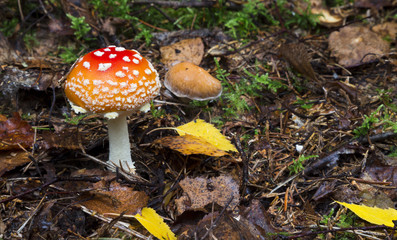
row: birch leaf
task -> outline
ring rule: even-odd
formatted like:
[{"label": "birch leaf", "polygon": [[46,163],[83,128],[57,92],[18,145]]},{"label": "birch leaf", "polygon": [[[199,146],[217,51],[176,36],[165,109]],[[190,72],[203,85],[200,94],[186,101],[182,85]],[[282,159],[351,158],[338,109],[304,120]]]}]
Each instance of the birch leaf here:
[{"label": "birch leaf", "polygon": [[363,219],[371,223],[378,225],[384,225],[390,227],[394,227],[394,225],[393,221],[397,219],[397,210],[391,208],[385,209],[380,208],[376,207],[371,207],[363,205],[351,204],[343,202],[341,202],[335,201],[338,203],[346,207],[353,212],[358,216]]},{"label": "birch leaf", "polygon": [[179,135],[184,136],[182,135],[189,134],[201,138],[214,145],[217,149],[225,151],[230,151],[237,152],[237,150],[234,146],[225,136],[221,134],[219,130],[212,125],[213,124],[208,123],[201,119],[198,119],[178,127],[176,129]]},{"label": "birch leaf", "polygon": [[164,240],[175,240],[177,239],[174,234],[170,229],[169,227],[163,220],[156,212],[153,208],[143,208],[140,214],[139,213],[134,216],[152,235],[159,239]]}]

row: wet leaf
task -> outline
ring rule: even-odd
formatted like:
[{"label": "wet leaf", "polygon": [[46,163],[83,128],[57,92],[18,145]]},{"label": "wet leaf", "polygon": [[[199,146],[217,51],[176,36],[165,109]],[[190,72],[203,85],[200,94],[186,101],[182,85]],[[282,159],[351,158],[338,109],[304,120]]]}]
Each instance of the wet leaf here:
[{"label": "wet leaf", "polygon": [[389,43],[384,40],[377,34],[366,27],[360,26],[346,26],[338,31],[332,32],[329,37],[328,41],[331,52],[331,56],[336,57],[338,61],[338,63],[346,67],[350,67],[357,66],[362,64],[371,62],[380,57],[388,53],[389,49]]},{"label": "wet leaf", "polygon": [[154,142],[161,145],[172,149],[180,152],[185,155],[198,154],[202,154],[210,156],[223,156],[227,154],[226,152],[218,149],[210,143],[203,139],[198,137],[193,136],[189,134],[182,136],[170,136],[158,139]]},{"label": "wet leaf", "polygon": [[[212,239],[210,237],[203,238],[205,234],[207,234],[209,228],[212,228],[211,235],[213,239],[222,240],[238,240],[243,239],[258,240],[262,239],[260,233],[255,229],[253,229],[254,225],[249,223],[244,217],[238,215],[238,220],[235,219],[227,213],[222,215],[217,211],[208,214],[200,221],[198,222],[197,226],[190,231],[189,232],[190,235],[188,239],[195,239],[195,236],[197,239]],[[218,224],[214,225],[214,220],[220,217]]]},{"label": "wet leaf", "polygon": [[31,126],[25,121],[23,121],[18,113],[14,113],[12,118],[7,119],[3,116],[1,117],[0,122],[0,150],[4,150],[21,149],[20,146],[25,147],[23,148],[28,148],[32,146],[34,141],[34,132]]},{"label": "wet leaf", "polygon": [[170,229],[168,225],[164,222],[160,215],[158,215],[154,209],[145,207],[141,211],[141,213],[139,213],[134,216],[152,235],[159,239],[170,240],[175,240],[177,239],[174,234]]},{"label": "wet leaf", "polygon": [[69,149],[73,150],[80,149],[80,146],[78,145],[79,141],[79,134],[76,129],[66,128],[59,132],[44,131],[44,132],[39,135],[42,137],[41,146],[42,146],[46,149],[57,148],[62,148]]},{"label": "wet leaf", "polygon": [[171,45],[162,47],[160,49],[161,54],[162,58],[161,61],[169,67],[177,63],[184,62],[190,62],[200,66],[200,64],[204,54],[204,46],[203,41],[199,38],[195,38],[193,39],[186,39]]},{"label": "wet leaf", "polygon": [[397,220],[397,210],[390,208],[386,209],[382,209],[377,207],[370,207],[363,205],[351,204],[343,202],[341,202],[335,201],[338,203],[346,207],[350,210],[354,212],[356,215],[365,220],[371,223],[379,225],[384,225],[390,227],[394,227],[394,225],[393,221]]},{"label": "wet leaf", "polygon": [[96,190],[90,192],[88,196],[84,195],[82,196],[82,200],[90,199],[88,201],[84,201],[82,205],[103,215],[105,214],[112,213],[120,214],[124,212],[126,214],[135,214],[138,210],[147,205],[149,197],[145,193],[141,191],[134,191],[131,187],[122,186],[116,182],[112,182],[108,187],[105,180],[102,180],[92,185]]},{"label": "wet leaf", "polygon": [[214,202],[218,204],[219,206],[224,207],[232,197],[232,200],[228,206],[227,210],[231,210],[238,205],[240,196],[239,193],[239,188],[238,184],[230,176],[226,176],[222,175],[222,176],[207,179],[199,177],[195,178],[191,178],[187,177],[180,182],[179,184],[184,191],[185,195],[176,200],[178,214],[182,214],[186,210],[194,210],[203,209],[206,205]]},{"label": "wet leaf", "polygon": [[237,150],[225,136],[221,134],[219,130],[212,125],[213,124],[207,123],[201,119],[197,119],[181,126],[177,127],[177,131],[179,135],[184,136],[182,135],[189,134],[201,138],[207,141],[213,145],[220,150],[237,152]]},{"label": "wet leaf", "polygon": [[30,154],[24,151],[14,151],[16,152],[8,151],[0,151],[0,176],[1,176],[6,172],[11,170],[17,167],[27,163],[31,161],[28,157],[29,155]]}]

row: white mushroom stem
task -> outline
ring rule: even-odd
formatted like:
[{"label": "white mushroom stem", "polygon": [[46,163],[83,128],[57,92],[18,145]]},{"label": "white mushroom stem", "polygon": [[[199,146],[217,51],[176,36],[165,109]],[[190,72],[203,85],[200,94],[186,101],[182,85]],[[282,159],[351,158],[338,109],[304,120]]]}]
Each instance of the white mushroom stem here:
[{"label": "white mushroom stem", "polygon": [[131,157],[130,143],[129,138],[128,127],[126,118],[126,114],[122,114],[117,117],[113,119],[109,119],[108,122],[109,147],[109,161],[116,166],[121,168],[130,173],[135,173],[135,167]]}]

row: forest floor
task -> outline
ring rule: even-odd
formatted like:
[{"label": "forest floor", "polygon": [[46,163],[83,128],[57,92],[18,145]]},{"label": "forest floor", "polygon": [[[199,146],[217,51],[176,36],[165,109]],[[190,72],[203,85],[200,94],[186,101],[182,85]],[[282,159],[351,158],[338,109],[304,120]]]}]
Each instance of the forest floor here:
[{"label": "forest floor", "polygon": [[[146,216],[152,228],[142,226],[137,216],[150,208],[155,210],[178,239],[392,239],[395,233],[394,223],[386,218],[381,209],[395,209],[397,201],[397,62],[396,48],[397,14],[395,1],[344,0],[336,1],[214,1],[32,0],[28,1],[0,0],[0,239],[153,239],[152,234],[167,239],[175,239],[155,216]],[[160,93],[151,103],[151,111],[144,113],[137,110],[128,117],[131,153],[136,166],[136,175],[119,169],[115,172],[107,168],[108,151],[107,120],[100,114],[77,114],[73,112],[63,90],[68,72],[78,57],[110,44],[138,51],[157,68],[162,84],[169,67],[178,62],[188,61],[200,66],[222,83],[223,91],[220,98],[204,101],[177,98],[162,85]],[[203,145],[192,145],[184,138],[178,138],[176,128],[190,122],[199,123],[199,118],[213,125],[234,147],[219,154],[202,151]],[[208,131],[201,139],[207,150],[218,131]],[[354,212],[338,203],[349,203],[368,206],[374,211],[360,209]]]}]

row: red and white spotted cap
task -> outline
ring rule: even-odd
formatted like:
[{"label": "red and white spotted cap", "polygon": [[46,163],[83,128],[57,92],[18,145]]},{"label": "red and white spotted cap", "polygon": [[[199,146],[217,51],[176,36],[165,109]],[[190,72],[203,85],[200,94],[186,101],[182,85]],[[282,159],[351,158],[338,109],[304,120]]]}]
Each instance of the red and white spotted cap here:
[{"label": "red and white spotted cap", "polygon": [[86,112],[103,113],[106,117],[111,118],[117,117],[119,112],[132,111],[139,109],[159,94],[160,86],[160,81],[157,72],[150,63],[135,50],[127,50],[122,47],[110,46],[105,48],[99,49],[91,52],[78,59],[69,73],[65,85],[65,93],[75,111],[84,113]]}]

